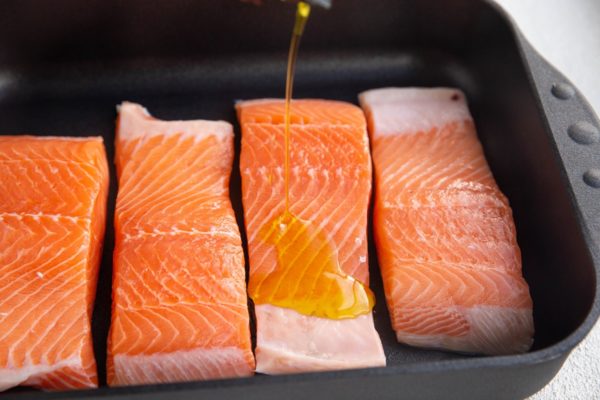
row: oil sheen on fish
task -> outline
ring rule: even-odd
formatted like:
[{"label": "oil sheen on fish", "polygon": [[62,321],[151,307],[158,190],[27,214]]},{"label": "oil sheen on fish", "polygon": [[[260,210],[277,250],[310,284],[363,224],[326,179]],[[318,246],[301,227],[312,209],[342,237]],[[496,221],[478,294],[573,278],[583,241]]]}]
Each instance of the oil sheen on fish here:
[{"label": "oil sheen on fish", "polygon": [[372,313],[372,295],[368,287],[367,218],[371,184],[371,163],[365,117],[358,107],[342,102],[322,100],[294,100],[291,104],[289,159],[289,210],[285,206],[284,145],[284,101],[264,99],[237,103],[238,116],[242,129],[242,146],[240,163],[243,202],[250,261],[249,295],[254,300],[257,326],[256,360],[258,372],[271,374],[377,366],[385,366],[385,358],[379,337],[374,327]]}]

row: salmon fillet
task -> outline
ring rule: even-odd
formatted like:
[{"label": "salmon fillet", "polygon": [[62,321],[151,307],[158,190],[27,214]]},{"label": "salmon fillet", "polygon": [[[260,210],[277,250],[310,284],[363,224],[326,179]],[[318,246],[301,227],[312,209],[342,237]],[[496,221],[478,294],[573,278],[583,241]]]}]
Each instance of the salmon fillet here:
[{"label": "salmon fillet", "polygon": [[360,101],[367,115],[376,175],[374,226],[377,249],[389,311],[398,341],[412,345],[494,355],[525,352],[531,347],[533,334],[532,303],[527,284],[521,274],[521,260],[511,208],[496,184],[486,161],[462,92],[455,89],[405,89],[390,88],[368,91],[360,95]]},{"label": "salmon fillet", "polygon": [[125,102],[120,106],[116,143],[116,160],[119,185],[115,216],[116,236],[113,277],[113,314],[108,347],[107,378],[109,386],[209,379],[252,375],[255,361],[251,349],[245,278],[244,258],[239,231],[230,202],[228,188],[233,158],[233,131],[230,124],[218,121],[162,121],[152,118],[142,106]]},{"label": "salmon fillet", "polygon": [[16,136],[0,136],[0,391],[20,384],[47,389],[64,389],[97,387],[97,378],[90,325],[105,225],[106,201],[109,177],[102,137],[85,138]]},{"label": "salmon fillet", "polygon": [[[337,260],[343,272],[368,286],[367,229],[367,216],[371,185],[371,164],[365,118],[359,108],[347,103],[322,100],[297,100],[292,102],[291,124],[289,194],[290,212],[302,220],[310,222],[324,236],[337,255]],[[303,314],[294,309],[266,303],[255,305],[257,328],[256,360],[258,372],[270,374],[377,366],[385,366],[385,357],[380,339],[375,329],[371,311],[353,318],[333,319]],[[280,100],[254,100],[237,103],[238,116],[242,129],[242,146],[240,164],[242,180],[242,195],[250,261],[250,287],[260,287],[278,267],[277,246],[261,237],[261,229],[285,210],[284,173],[284,102]],[[277,297],[288,296],[292,290],[302,291],[311,283],[305,275],[281,283]],[[292,275],[299,275],[297,269]]]}]

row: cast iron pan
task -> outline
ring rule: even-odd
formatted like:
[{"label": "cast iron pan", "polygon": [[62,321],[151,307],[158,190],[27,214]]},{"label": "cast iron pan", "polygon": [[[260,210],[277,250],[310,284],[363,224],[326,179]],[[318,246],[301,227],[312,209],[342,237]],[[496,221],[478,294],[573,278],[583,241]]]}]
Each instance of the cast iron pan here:
[{"label": "cast iron pan", "polygon": [[[540,389],[555,375],[574,346],[588,333],[600,312],[597,275],[600,267],[600,126],[590,107],[573,86],[534,51],[504,12],[486,0],[433,1],[338,0],[330,11],[314,10],[301,49],[295,88],[295,97],[320,97],[356,102],[359,91],[384,86],[456,86],[465,91],[492,171],[512,205],[523,258],[523,270],[534,300],[535,340],[531,353],[499,357],[476,357],[412,348],[396,343],[388,318],[374,248],[370,248],[372,286],[377,297],[375,320],[385,348],[388,366],[381,368],[163,385],[48,393],[19,388],[3,394],[0,398],[124,398],[287,399],[380,398],[411,399],[522,398]],[[233,103],[236,99],[283,96],[286,53],[294,7],[274,0],[260,7],[235,0],[175,0],[163,3],[134,0],[55,1],[9,0],[0,3],[0,131],[4,134],[31,133],[45,135],[104,135],[110,159],[113,155],[115,105],[124,100],[138,101],[161,119],[224,119],[236,124]],[[92,327],[101,377],[104,381],[105,347],[110,311],[113,228],[110,214]],[[240,175],[236,158],[231,183],[232,200],[241,224]],[[109,209],[114,206],[116,183],[113,167]]]}]

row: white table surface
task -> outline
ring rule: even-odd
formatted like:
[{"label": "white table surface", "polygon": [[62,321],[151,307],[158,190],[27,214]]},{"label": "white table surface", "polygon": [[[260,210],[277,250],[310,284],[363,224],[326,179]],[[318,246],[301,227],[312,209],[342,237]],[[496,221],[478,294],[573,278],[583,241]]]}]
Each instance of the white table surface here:
[{"label": "white table surface", "polygon": [[[600,115],[600,0],[494,0],[510,13],[524,34],[538,51],[559,70],[570,79],[589,101],[599,117]],[[572,353],[553,381],[539,392],[529,398],[529,400],[581,400],[600,399],[600,323],[597,323],[591,333]],[[600,154],[598,154],[598,166],[600,166]]]}]

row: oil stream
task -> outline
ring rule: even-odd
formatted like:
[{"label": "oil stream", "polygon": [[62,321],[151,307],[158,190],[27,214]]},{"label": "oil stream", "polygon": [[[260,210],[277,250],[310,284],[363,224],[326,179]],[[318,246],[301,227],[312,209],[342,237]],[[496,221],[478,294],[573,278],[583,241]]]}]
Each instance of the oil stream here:
[{"label": "oil stream", "polygon": [[285,207],[282,213],[264,226],[258,234],[261,239],[274,246],[277,252],[278,265],[272,273],[260,275],[252,274],[249,284],[248,291],[255,304],[270,304],[293,309],[302,314],[333,319],[353,318],[370,312],[374,305],[374,296],[368,287],[349,275],[344,273],[339,264],[337,248],[323,229],[313,222],[300,219],[291,211],[290,192],[290,174],[292,93],[296,60],[301,37],[310,13],[310,5],[302,1],[297,4],[296,17],[289,50],[285,89],[284,160],[284,177]]}]

